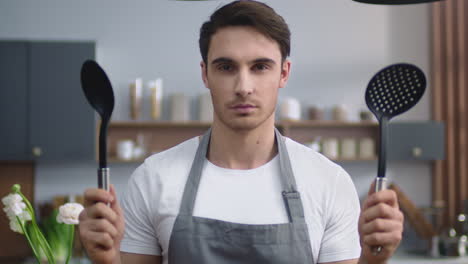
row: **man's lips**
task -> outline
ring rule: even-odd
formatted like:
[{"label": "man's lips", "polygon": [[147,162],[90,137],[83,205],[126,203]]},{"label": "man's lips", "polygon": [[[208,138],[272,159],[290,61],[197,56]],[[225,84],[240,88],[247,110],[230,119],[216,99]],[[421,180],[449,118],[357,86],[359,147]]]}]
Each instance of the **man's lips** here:
[{"label": "man's lips", "polygon": [[230,108],[237,109],[243,109],[256,108],[256,106],[249,104],[238,104],[234,105]]},{"label": "man's lips", "polygon": [[253,111],[257,108],[255,105],[249,104],[234,104],[236,105],[231,105],[233,106],[229,107],[237,113],[242,114],[247,114]]}]

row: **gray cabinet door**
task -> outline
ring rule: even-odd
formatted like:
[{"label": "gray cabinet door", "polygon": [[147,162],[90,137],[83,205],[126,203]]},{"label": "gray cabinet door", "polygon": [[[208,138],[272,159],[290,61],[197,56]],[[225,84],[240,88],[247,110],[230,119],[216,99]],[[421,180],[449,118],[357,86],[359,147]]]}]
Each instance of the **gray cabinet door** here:
[{"label": "gray cabinet door", "polygon": [[95,45],[91,43],[36,42],[31,42],[29,46],[29,61],[28,65],[29,83],[30,147],[36,149],[36,159],[43,160],[61,160],[94,159],[95,146],[95,116],[93,110],[88,104],[81,88],[80,79],[80,72],[83,62],[88,59],[95,59]]},{"label": "gray cabinet door", "polygon": [[439,160],[444,159],[444,148],[445,144],[444,131],[444,124],[440,122],[431,121],[427,122],[403,122],[399,123],[397,122],[389,124],[388,139],[388,151],[387,155],[389,160]]},{"label": "gray cabinet door", "polygon": [[20,160],[29,159],[28,124],[27,89],[27,50],[26,43],[22,42],[8,41],[4,42],[0,42],[0,132],[0,160]]}]

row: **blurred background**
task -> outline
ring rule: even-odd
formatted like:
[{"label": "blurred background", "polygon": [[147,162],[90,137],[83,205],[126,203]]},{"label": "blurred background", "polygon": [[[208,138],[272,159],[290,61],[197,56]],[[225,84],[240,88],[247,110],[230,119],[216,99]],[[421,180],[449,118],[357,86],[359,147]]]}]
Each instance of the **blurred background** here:
[{"label": "blurred background", "polygon": [[[199,98],[208,92],[201,80],[198,40],[199,28],[215,9],[231,1],[189,1],[149,0],[134,1],[112,0],[93,1],[21,0],[12,1],[0,0],[0,42],[26,43],[29,57],[36,44],[61,43],[87,45],[88,52],[105,70],[113,85],[116,103],[112,119],[122,129],[129,129],[121,134],[137,139],[135,130],[144,129],[141,144],[144,148],[145,140],[158,141],[158,135],[151,132],[152,123],[163,123],[167,126],[173,119],[174,94],[183,95],[189,110],[185,121],[201,131],[207,126],[193,123],[199,121]],[[405,62],[419,66],[427,75],[428,85],[425,95],[416,107],[391,122],[418,122],[424,124],[433,120],[433,51],[433,4],[422,4],[407,6],[389,6],[369,5],[347,0],[308,1],[304,0],[283,1],[271,0],[265,1],[286,19],[291,31],[291,55],[292,67],[291,76],[286,88],[280,91],[279,105],[292,99],[300,104],[301,120],[312,119],[309,110],[313,108],[322,111],[321,121],[336,121],[336,110],[344,111],[346,117],[338,121],[353,123],[362,121],[361,112],[367,110],[363,96],[368,82],[375,73],[389,64]],[[59,196],[74,197],[81,195],[86,188],[96,186],[96,173],[95,142],[99,119],[88,105],[79,85],[79,66],[75,76],[61,92],[71,96],[57,99],[64,105],[80,104],[83,115],[91,116],[92,126],[83,127],[90,155],[74,159],[64,154],[59,158],[41,158],[41,153],[47,155],[47,150],[33,145],[34,137],[29,136],[28,154],[33,147],[33,157],[8,159],[4,154],[2,164],[6,166],[28,163],[33,179],[29,186],[35,205],[49,203]],[[396,183],[418,209],[434,207],[433,186],[434,158],[421,159],[413,158],[391,160],[387,166],[387,176]],[[362,199],[366,196],[370,184],[376,175],[376,159],[366,160],[338,161],[350,174]],[[116,186],[118,195],[124,194],[127,180],[143,159],[111,162],[111,182]],[[162,98],[160,102],[161,114],[155,121],[151,116],[152,105],[149,99],[152,95],[149,82],[159,78],[163,81]],[[138,116],[132,120],[130,86],[139,84],[141,78],[142,94]],[[15,179],[11,167],[9,171],[0,173],[0,183],[3,197]],[[410,242],[404,244],[411,248],[417,240],[416,248],[427,248],[427,242],[415,235],[410,227],[405,234]],[[44,92],[30,80],[25,85],[34,89],[32,93],[42,98],[53,98],[54,94]],[[47,68],[49,62],[44,54],[55,54],[53,49],[41,52],[39,47],[37,52],[45,56],[35,66]],[[70,133],[66,138],[71,142],[80,140],[80,131],[73,129]],[[375,123],[363,128],[374,135],[377,130]],[[48,122],[34,125],[46,131]],[[16,87],[0,87],[1,94]],[[75,113],[77,124],[81,124],[80,113]],[[458,209],[452,213],[452,220],[462,211]],[[14,116],[15,112],[4,112],[0,115]],[[0,124],[2,130],[8,130],[12,127]],[[337,135],[346,135],[346,129],[342,130]],[[53,108],[50,113],[63,111]],[[52,114],[42,118],[53,119]],[[5,228],[1,233],[12,232]],[[279,120],[285,113],[278,113]],[[87,54],[84,50],[75,54]],[[27,102],[36,100],[30,96]],[[63,54],[75,52],[64,50]],[[153,152],[146,148],[147,155]],[[59,71],[50,76],[60,75]]]}]

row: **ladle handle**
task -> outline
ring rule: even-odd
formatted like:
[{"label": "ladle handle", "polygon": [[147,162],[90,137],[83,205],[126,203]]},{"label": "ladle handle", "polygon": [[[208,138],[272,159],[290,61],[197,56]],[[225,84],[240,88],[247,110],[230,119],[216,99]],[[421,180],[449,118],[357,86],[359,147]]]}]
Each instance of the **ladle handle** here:
[{"label": "ladle handle", "polygon": [[98,188],[103,189],[107,191],[109,191],[110,176],[110,172],[109,168],[99,168],[98,171]]},{"label": "ladle handle", "polygon": [[385,177],[386,167],[386,159],[387,133],[388,119],[386,116],[382,116],[380,120],[380,124],[379,129],[380,127],[380,143],[379,147],[378,166],[378,172],[377,177]]},{"label": "ladle handle", "polygon": [[[377,177],[375,180],[375,192],[381,191],[382,190],[387,189],[387,178],[385,177]],[[372,248],[372,253],[375,255],[377,255],[382,251],[383,247],[381,246],[376,246]]]},{"label": "ladle handle", "polygon": [[375,180],[375,192],[376,192],[387,189],[387,178],[385,177],[377,177]]},{"label": "ladle handle", "polygon": [[[107,169],[107,173],[109,173],[107,165],[107,131],[109,120],[108,118],[103,118],[101,121],[99,135],[99,170],[103,170]],[[98,174],[99,176],[99,171]]]},{"label": "ladle handle", "polygon": [[[387,178],[385,177],[386,167],[386,156],[387,134],[387,129],[388,119],[385,115],[380,120],[380,144],[378,162],[378,172],[377,176],[375,180],[375,192],[378,192],[387,188]],[[372,254],[377,255],[383,250],[383,246],[374,246],[372,249]]]}]

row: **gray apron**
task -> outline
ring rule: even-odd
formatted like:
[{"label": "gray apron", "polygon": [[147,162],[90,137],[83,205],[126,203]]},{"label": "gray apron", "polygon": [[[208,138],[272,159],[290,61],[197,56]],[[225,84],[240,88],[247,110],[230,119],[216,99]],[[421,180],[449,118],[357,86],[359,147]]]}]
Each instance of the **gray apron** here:
[{"label": "gray apron", "polygon": [[[281,182],[283,189],[282,194],[289,219],[288,223],[280,224],[252,225],[235,223],[193,216],[193,209],[210,139],[210,130],[204,135],[199,145],[190,171],[181,202],[181,206],[172,231],[169,244],[168,255],[168,264],[232,264],[236,263],[251,264],[313,264],[313,257],[301,199],[297,189],[286,147],[282,135],[275,129],[276,140],[279,154]],[[239,189],[239,195],[258,195],[255,193],[243,193]]]}]

